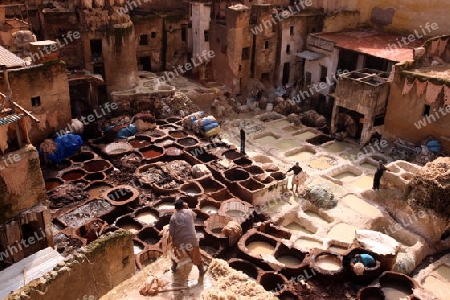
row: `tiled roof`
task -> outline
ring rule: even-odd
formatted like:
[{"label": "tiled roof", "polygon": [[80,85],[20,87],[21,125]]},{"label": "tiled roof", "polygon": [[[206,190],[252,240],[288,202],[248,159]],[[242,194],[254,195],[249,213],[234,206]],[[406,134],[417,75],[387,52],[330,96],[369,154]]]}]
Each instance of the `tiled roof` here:
[{"label": "tiled roof", "polygon": [[24,67],[25,65],[25,61],[11,52],[1,46],[0,47],[0,65],[4,65],[8,68],[19,67]]}]

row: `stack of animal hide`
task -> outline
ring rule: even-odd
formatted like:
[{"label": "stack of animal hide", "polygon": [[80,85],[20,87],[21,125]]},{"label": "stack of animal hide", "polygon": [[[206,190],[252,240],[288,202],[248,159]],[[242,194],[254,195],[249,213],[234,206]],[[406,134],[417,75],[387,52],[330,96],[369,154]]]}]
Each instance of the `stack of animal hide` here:
[{"label": "stack of animal hide", "polygon": [[237,242],[240,238],[242,235],[242,229],[240,225],[235,221],[229,221],[226,226],[222,229],[222,233],[227,236],[228,236],[229,240],[229,245],[231,246],[237,243]]}]

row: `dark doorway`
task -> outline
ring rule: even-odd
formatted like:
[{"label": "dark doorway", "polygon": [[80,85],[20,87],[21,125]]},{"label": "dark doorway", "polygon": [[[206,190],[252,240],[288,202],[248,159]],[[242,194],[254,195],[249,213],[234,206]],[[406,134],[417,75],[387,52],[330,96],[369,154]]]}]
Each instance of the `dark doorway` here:
[{"label": "dark doorway", "polygon": [[102,56],[102,40],[100,39],[92,39],[94,40],[90,40],[90,47],[92,59],[95,62],[99,60]]},{"label": "dark doorway", "polygon": [[338,70],[342,70],[343,71],[345,70],[350,71],[354,71],[356,68],[358,57],[358,53],[351,51],[344,50],[340,50],[339,53],[339,57]]},{"label": "dark doorway", "polygon": [[285,63],[283,67],[282,86],[286,85],[289,81],[290,77],[290,63]]},{"label": "dark doorway", "polygon": [[382,58],[375,57],[373,56],[367,55],[365,59],[365,68],[369,68],[384,71],[388,71],[388,66],[389,64],[387,60]]},{"label": "dark doorway", "polygon": [[139,60],[140,65],[142,65],[142,70],[145,71],[151,71],[151,61],[149,56],[144,56],[146,57],[140,57]]}]

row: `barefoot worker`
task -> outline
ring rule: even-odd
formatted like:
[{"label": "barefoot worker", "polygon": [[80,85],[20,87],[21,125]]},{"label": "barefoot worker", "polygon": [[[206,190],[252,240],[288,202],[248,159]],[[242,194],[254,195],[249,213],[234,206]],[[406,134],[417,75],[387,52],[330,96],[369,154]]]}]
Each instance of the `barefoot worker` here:
[{"label": "barefoot worker", "polygon": [[296,185],[296,189],[295,192],[298,192],[298,188],[300,184],[303,184],[306,180],[306,176],[305,172],[302,172],[302,168],[300,167],[298,161],[294,166],[289,169],[286,173],[292,171],[294,172],[294,176],[292,182],[292,186],[291,190],[293,190],[294,186],[294,184]]},{"label": "barefoot worker", "polygon": [[[174,204],[176,211],[170,218],[169,227],[169,232],[174,250],[175,258],[179,260],[183,259],[186,253],[192,261],[192,263],[198,267],[200,276],[205,274],[198,241],[194,224],[194,220],[197,215],[190,209],[188,209],[187,204],[182,201],[183,200],[177,199]],[[172,271],[175,272],[177,267],[177,263],[173,257],[172,259]]]},{"label": "barefoot worker", "polygon": [[372,189],[377,190],[381,189],[380,188],[380,182],[384,172],[386,171],[390,171],[390,169],[384,166],[382,162],[383,161],[379,161],[379,165],[374,175],[373,185]]}]

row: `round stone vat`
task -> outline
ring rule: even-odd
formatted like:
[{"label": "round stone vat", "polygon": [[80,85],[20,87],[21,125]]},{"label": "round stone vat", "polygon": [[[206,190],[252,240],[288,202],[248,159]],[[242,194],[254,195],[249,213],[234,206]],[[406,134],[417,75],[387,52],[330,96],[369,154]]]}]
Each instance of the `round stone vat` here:
[{"label": "round stone vat", "polygon": [[269,184],[275,180],[273,177],[264,173],[265,174],[255,175],[256,176],[252,177],[263,184]]},{"label": "round stone vat", "polygon": [[107,222],[97,218],[96,218],[81,226],[74,232],[80,237],[86,240],[86,245],[90,244],[92,242],[98,238],[98,234],[102,228],[106,227],[108,225]]},{"label": "round stone vat", "polygon": [[383,292],[379,287],[373,286],[368,286],[370,287],[365,287],[358,291],[357,298],[357,299],[362,300],[384,300],[386,299]]},{"label": "round stone vat", "polygon": [[224,189],[218,192],[214,193],[213,193],[210,195],[213,199],[220,202],[233,198],[233,195],[230,194],[228,190]]},{"label": "round stone vat", "polygon": [[288,281],[284,275],[280,274],[276,273],[276,272],[269,271],[267,272],[263,272],[259,277],[257,280],[258,283],[263,286],[266,291],[268,291],[272,292],[276,295],[282,294],[280,293],[284,291],[285,291],[287,287]]},{"label": "round stone vat", "polygon": [[276,180],[282,180],[286,179],[286,174],[282,172],[278,171],[280,172],[274,172],[270,173],[270,176],[274,178]]},{"label": "round stone vat", "polygon": [[251,263],[242,259],[237,258],[233,258],[228,261],[230,267],[236,270],[241,271],[245,274],[249,276],[251,278],[255,280],[257,279],[260,271],[258,267]]},{"label": "round stone vat", "polygon": [[193,146],[198,144],[198,140],[192,137],[186,137],[177,140],[177,143],[184,147]]},{"label": "round stone vat", "polygon": [[212,193],[217,192],[225,188],[226,187],[219,182],[215,180],[210,177],[207,177],[199,180],[198,181],[203,189],[204,193],[209,194],[207,193]]},{"label": "round stone vat", "polygon": [[63,173],[61,177],[64,181],[72,181],[77,180],[82,178],[86,173],[83,169],[73,169],[69,171]]},{"label": "round stone vat", "polygon": [[226,236],[222,233],[222,229],[228,224],[228,222],[232,220],[232,218],[215,214],[209,217],[204,223],[205,227],[205,232],[219,239],[223,239],[223,240],[227,239]]},{"label": "round stone vat", "polygon": [[223,248],[221,242],[214,238],[206,235],[207,236],[205,236],[199,240],[199,245],[202,250],[212,257],[217,257],[217,256]]},{"label": "round stone vat", "polygon": [[174,117],[170,117],[165,120],[169,123],[176,123],[182,120],[179,118]]},{"label": "round stone vat", "polygon": [[89,160],[94,159],[95,155],[94,153],[87,151],[82,151],[70,157],[70,160],[73,162],[79,163],[84,162]]},{"label": "round stone vat", "polygon": [[118,142],[114,143],[111,143],[106,146],[104,150],[105,153],[112,156],[119,155],[127,152],[133,150],[133,148],[130,144],[123,142]]},{"label": "round stone vat", "polygon": [[201,186],[195,182],[192,182],[184,184],[180,187],[180,192],[181,192],[188,196],[195,196],[199,195],[203,193],[203,190]]},{"label": "round stone vat", "polygon": [[145,245],[140,241],[136,239],[133,239],[133,251],[135,255],[136,255],[143,251],[145,247]]},{"label": "round stone vat", "polygon": [[169,157],[174,157],[181,156],[183,153],[184,152],[183,149],[177,146],[169,146],[165,148],[165,155]]},{"label": "round stone vat", "polygon": [[290,291],[284,291],[279,294],[281,295],[278,295],[278,299],[283,300],[296,300],[301,299],[301,298],[297,296],[297,295]]},{"label": "round stone vat", "polygon": [[162,251],[154,249],[145,249],[145,250],[139,253],[136,257],[136,264],[139,270],[143,270],[144,268],[150,264],[155,262],[158,258],[162,256]]},{"label": "round stone vat", "polygon": [[194,220],[194,224],[197,229],[203,229],[206,223],[206,222],[210,217],[210,215],[202,211],[197,209],[193,209],[193,210],[196,214],[196,218]]},{"label": "round stone vat", "polygon": [[237,165],[241,167],[246,167],[251,166],[253,162],[249,159],[244,157],[240,157],[240,158],[234,160],[233,162]]},{"label": "round stone vat", "polygon": [[111,232],[116,232],[114,231],[120,230],[120,228],[116,226],[109,226],[103,231],[103,235],[104,234]]},{"label": "round stone vat", "polygon": [[157,121],[156,119],[156,124],[159,126],[168,124],[169,123],[164,120],[160,119],[158,119]]},{"label": "round stone vat", "polygon": [[208,199],[202,199],[204,200],[200,200],[200,202],[198,206],[200,210],[209,215],[217,214],[220,208],[220,203],[216,201]]},{"label": "round stone vat", "polygon": [[135,189],[132,187],[128,185],[120,185],[109,190],[104,193],[103,196],[105,198],[113,205],[117,206],[129,204],[133,203],[138,201],[139,196],[139,192]]},{"label": "round stone vat", "polygon": [[218,159],[218,157],[212,154],[203,151],[203,153],[195,155],[194,155],[196,159],[203,163],[207,163]]},{"label": "round stone vat", "polygon": [[187,203],[189,208],[191,209],[195,209],[197,206],[199,201],[197,197],[193,196],[180,196],[179,199],[180,199],[184,202]]},{"label": "round stone vat", "polygon": [[273,160],[270,158],[266,156],[262,155],[255,155],[257,156],[253,156],[252,159],[254,161],[261,164],[273,163]]},{"label": "round stone vat", "polygon": [[290,248],[283,244],[280,244],[276,250],[274,254],[275,259],[280,263],[284,265],[282,273],[288,276],[294,276],[299,270],[301,268],[306,255],[297,249],[293,248]]},{"label": "round stone vat", "polygon": [[159,211],[172,211],[175,209],[174,204],[176,198],[174,197],[164,197],[154,205],[154,208],[158,210]]},{"label": "round stone vat", "polygon": [[310,267],[314,269],[319,274],[323,276],[330,277],[334,277],[333,279],[342,274],[344,270],[343,263],[343,257],[337,254],[329,252],[322,252],[315,255],[312,255],[310,261]]},{"label": "round stone vat", "polygon": [[64,182],[64,181],[60,179],[56,178],[52,178],[45,180],[45,185],[46,191],[48,191],[52,190],[57,187],[65,183]]},{"label": "round stone vat", "polygon": [[260,190],[266,187],[265,186],[265,185],[257,181],[252,178],[249,179],[242,182],[240,182],[240,185],[245,188],[251,191],[255,191]]},{"label": "round stone vat", "polygon": [[238,243],[238,248],[243,258],[244,259],[249,261],[262,268],[263,269],[267,269],[269,265],[263,258],[267,255],[273,255],[275,251],[276,247],[278,243],[277,239],[269,235],[259,232],[255,229],[251,229],[244,234]]},{"label": "round stone vat", "polygon": [[180,130],[173,130],[175,131],[171,131],[170,130],[169,135],[172,137],[177,139],[184,138],[188,136],[188,133],[184,131]]},{"label": "round stone vat", "polygon": [[[92,183],[85,188],[85,190],[89,195],[91,199],[101,198],[102,194],[103,194],[108,190],[112,188],[112,185],[102,182],[94,182],[96,183]],[[93,175],[94,174],[89,174],[85,176]]]},{"label": "round stone vat", "polygon": [[227,159],[232,160],[234,160],[239,158],[243,155],[242,154],[234,150],[229,150],[225,152],[221,155]]},{"label": "round stone vat", "polygon": [[97,160],[91,160],[87,162],[85,162],[83,167],[87,172],[91,173],[102,172],[112,170],[113,167],[111,163],[105,160],[99,159],[95,159]]},{"label": "round stone vat", "polygon": [[84,179],[90,182],[93,182],[98,181],[103,182],[106,178],[106,174],[103,172],[97,172],[93,173],[85,174]]},{"label": "round stone vat", "polygon": [[164,152],[164,148],[152,145],[150,146],[144,147],[139,149],[139,152],[141,152],[145,160],[154,160],[162,156]]},{"label": "round stone vat", "polygon": [[151,141],[142,137],[138,138],[135,138],[128,141],[131,146],[138,149],[151,145]]},{"label": "round stone vat", "polygon": [[219,214],[225,216],[232,218],[236,222],[241,225],[248,219],[250,219],[253,215],[254,210],[252,205],[237,199],[231,199],[223,202],[220,207]]},{"label": "round stone vat", "polygon": [[158,211],[152,208],[148,207],[144,207],[144,208],[137,209],[135,212],[135,219],[139,222],[145,226],[148,225],[153,225],[157,222],[159,218],[159,214]]},{"label": "round stone vat", "polygon": [[155,139],[162,138],[168,135],[163,131],[159,130],[153,130],[152,132],[148,134],[148,136]]},{"label": "round stone vat", "polygon": [[154,142],[154,144],[158,146],[163,147],[171,145],[175,143],[175,139],[174,139],[171,137],[166,136],[166,137],[156,139]]},{"label": "round stone vat", "polygon": [[254,165],[251,165],[251,166],[244,168],[244,169],[252,175],[256,175],[263,174],[265,173],[263,169],[258,166]]},{"label": "round stone vat", "polygon": [[226,179],[233,182],[237,181],[241,181],[246,180],[250,177],[249,173],[242,169],[236,168],[225,171],[224,174]]},{"label": "round stone vat", "polygon": [[161,237],[159,234],[159,232],[155,227],[151,226],[146,226],[148,227],[144,227],[141,231],[140,230],[137,236],[139,240],[150,246],[156,245],[159,241],[160,241]]},{"label": "round stone vat", "polygon": [[133,234],[138,234],[138,233],[142,228],[143,227],[142,224],[141,224],[132,217],[129,215],[125,215],[127,216],[119,217],[117,220],[114,225],[122,229],[130,231]]},{"label": "round stone vat", "polygon": [[386,299],[397,299],[409,297],[413,294],[413,289],[417,288],[418,285],[409,277],[403,274],[387,271],[382,274],[379,279],[380,288],[383,292]]},{"label": "round stone vat", "polygon": [[158,127],[161,129],[166,130],[170,132],[171,131],[179,130],[180,128],[180,126],[173,124],[165,124]]},{"label": "round stone vat", "polygon": [[314,145],[320,145],[333,140],[334,139],[327,135],[320,134],[308,139],[306,139],[306,143],[307,142]]},{"label": "round stone vat", "polygon": [[[368,252],[367,250],[359,248],[355,248],[350,251],[348,255],[346,255],[344,261],[350,261],[349,265],[348,265],[353,281],[362,284],[368,284],[377,278],[382,272],[381,263],[378,258],[378,255],[372,252]],[[373,267],[365,267],[363,275],[356,275],[353,271],[353,259],[356,254],[370,254],[375,260],[377,264]]]}]

